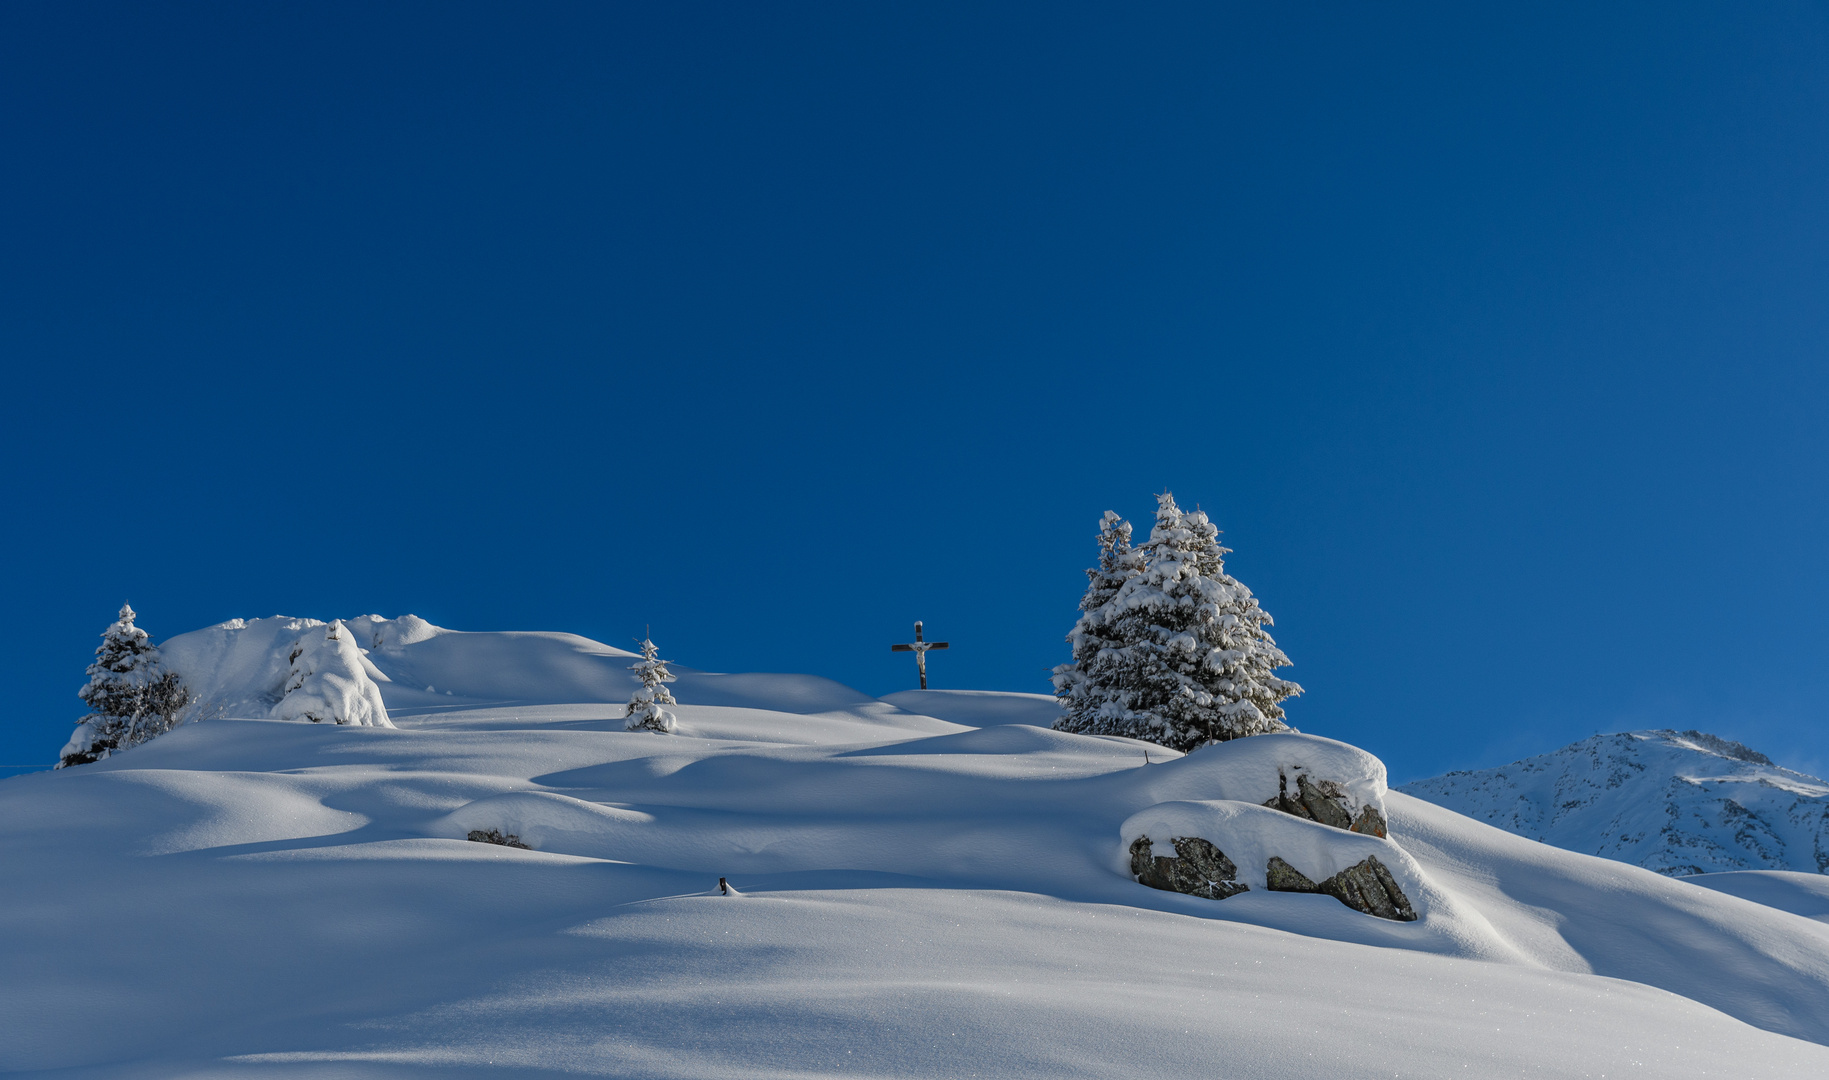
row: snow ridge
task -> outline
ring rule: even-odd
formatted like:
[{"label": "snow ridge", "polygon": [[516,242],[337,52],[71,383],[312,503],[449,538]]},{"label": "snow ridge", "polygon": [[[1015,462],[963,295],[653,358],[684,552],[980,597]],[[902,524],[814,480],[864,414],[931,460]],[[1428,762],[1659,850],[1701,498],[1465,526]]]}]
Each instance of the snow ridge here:
[{"label": "snow ridge", "polygon": [[1701,732],[1658,729],[1594,736],[1549,753],[1488,770],[1454,772],[1401,786],[1399,790],[1511,832],[1563,848],[1627,862],[1670,876],[1749,870],[1829,871],[1829,782],[1775,765],[1768,757],[1737,742]]}]

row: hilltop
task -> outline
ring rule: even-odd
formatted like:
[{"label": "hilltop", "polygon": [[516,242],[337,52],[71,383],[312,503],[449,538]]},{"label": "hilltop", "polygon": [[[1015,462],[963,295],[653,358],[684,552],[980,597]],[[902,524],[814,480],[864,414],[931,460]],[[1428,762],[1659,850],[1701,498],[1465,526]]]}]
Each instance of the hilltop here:
[{"label": "hilltop", "polygon": [[[352,620],[391,727],[274,721],[275,650],[324,623],[291,618],[227,624],[163,643],[168,661],[215,704],[209,717],[94,764],[0,782],[0,1044],[11,1072],[91,1077],[588,1075],[644,1077],[1535,1075],[1800,1076],[1829,1074],[1829,926],[1803,913],[1528,840],[1394,791],[1376,757],[1316,734],[1261,735],[1181,755],[1131,740],[1049,731],[1047,697],[933,690],[874,698],[818,676],[677,671],[678,734],[623,731],[633,655],[571,634],[453,632],[406,618]],[[1372,916],[1329,894],[1272,891],[1273,857],[1317,882],[1374,856],[1413,909],[1414,919]],[[1139,885],[1138,860],[1191,857],[1167,833],[1206,838],[1235,860],[1237,894],[1218,900]],[[1382,816],[1388,839],[1271,808],[1285,789],[1327,793],[1356,822]]]}]

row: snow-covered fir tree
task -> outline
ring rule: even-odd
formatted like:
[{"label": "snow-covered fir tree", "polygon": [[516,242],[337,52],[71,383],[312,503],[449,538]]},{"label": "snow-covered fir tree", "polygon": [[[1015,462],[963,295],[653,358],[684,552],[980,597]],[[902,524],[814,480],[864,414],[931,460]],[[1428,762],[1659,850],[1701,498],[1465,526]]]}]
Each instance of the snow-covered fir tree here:
[{"label": "snow-covered fir tree", "polygon": [[105,630],[94,662],[87,668],[88,682],[78,694],[91,711],[77,722],[76,730],[61,752],[58,768],[93,762],[166,732],[176,725],[192,699],[178,675],[165,669],[147,633],[133,624],[137,614],[124,603],[117,620]]},{"label": "snow-covered fir tree", "polygon": [[665,685],[677,679],[658,656],[658,648],[649,638],[641,642],[642,660],[629,667],[637,673],[642,685],[633,695],[628,705],[627,730],[648,730],[660,733],[671,733],[676,729],[677,717],[663,706],[678,704]]},{"label": "snow-covered fir tree", "polygon": [[268,714],[275,719],[357,726],[393,727],[377,684],[370,678],[352,632],[339,620],[333,620],[320,631],[311,627],[293,644],[288,657],[289,666],[281,699]]},{"label": "snow-covered fir tree", "polygon": [[1085,571],[1090,582],[1078,606],[1082,614],[1067,637],[1072,649],[1072,661],[1053,669],[1055,692],[1062,705],[1062,717],[1054,726],[1063,731],[1087,733],[1098,731],[1102,720],[1121,719],[1128,711],[1115,663],[1120,654],[1113,650],[1123,645],[1106,621],[1108,604],[1117,596],[1125,583],[1141,569],[1141,553],[1131,547],[1132,526],[1110,510],[1101,519],[1098,538],[1099,556],[1097,565]]},{"label": "snow-covered fir tree", "polygon": [[1156,522],[1142,551],[1142,564],[1100,610],[1099,631],[1105,640],[1098,651],[1095,670],[1114,685],[1087,731],[1146,739],[1183,751],[1211,742],[1285,729],[1280,702],[1302,690],[1296,683],[1275,677],[1274,671],[1290,662],[1265,629],[1272,623],[1248,588],[1225,572],[1218,532],[1203,512],[1182,512],[1170,493],[1160,494]]}]

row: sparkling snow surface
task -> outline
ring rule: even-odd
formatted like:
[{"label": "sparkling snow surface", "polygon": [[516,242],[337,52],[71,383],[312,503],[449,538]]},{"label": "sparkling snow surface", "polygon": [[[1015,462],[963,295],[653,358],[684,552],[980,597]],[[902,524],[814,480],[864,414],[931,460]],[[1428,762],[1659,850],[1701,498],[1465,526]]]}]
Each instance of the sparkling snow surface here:
[{"label": "sparkling snow surface", "polygon": [[[1220,902],[1148,890],[1120,872],[1123,823],[1151,806],[1204,800],[1220,817],[1278,743],[1254,739],[1182,757],[1127,740],[1064,735],[1012,719],[1040,707],[1033,695],[897,695],[890,705],[813,676],[680,674],[679,735],[621,731],[629,655],[570,635],[434,633],[369,651],[396,730],[221,718],[189,726],[96,765],[0,781],[0,1071],[66,1077],[968,1077],[1829,1077],[1829,926],[1812,918],[1822,894],[1768,882],[1709,889],[1523,839],[1397,793],[1383,796],[1419,920],[1405,925],[1366,917],[1325,896],[1251,892]],[[1275,815],[1290,842],[1389,850],[1382,842]],[[1349,765],[1357,750],[1298,736],[1279,744]],[[537,851],[466,841],[472,827],[520,833]],[[720,875],[743,895],[716,895]]]},{"label": "sparkling snow surface", "polygon": [[1696,732],[1650,730],[1591,737],[1553,752],[1492,769],[1456,772],[1404,785],[1405,792],[1535,840],[1676,875],[1754,870],[1829,871],[1829,782],[1780,767],[1741,744]]}]

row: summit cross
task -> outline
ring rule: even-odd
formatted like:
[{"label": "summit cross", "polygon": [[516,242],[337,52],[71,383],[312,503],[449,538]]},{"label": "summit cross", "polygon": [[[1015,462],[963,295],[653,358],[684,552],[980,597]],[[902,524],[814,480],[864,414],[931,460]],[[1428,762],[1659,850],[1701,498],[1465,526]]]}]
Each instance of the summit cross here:
[{"label": "summit cross", "polygon": [[893,652],[915,652],[920,681],[920,689],[927,690],[927,680],[925,655],[928,650],[943,650],[949,647],[948,642],[924,642],[923,637],[923,625],[921,621],[914,623],[915,631],[915,641],[911,643],[895,644],[891,646]]}]

